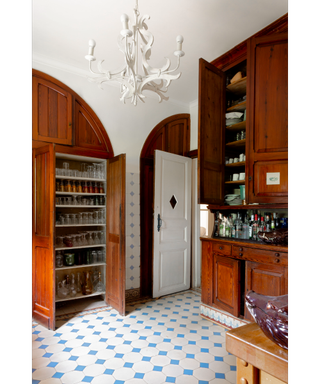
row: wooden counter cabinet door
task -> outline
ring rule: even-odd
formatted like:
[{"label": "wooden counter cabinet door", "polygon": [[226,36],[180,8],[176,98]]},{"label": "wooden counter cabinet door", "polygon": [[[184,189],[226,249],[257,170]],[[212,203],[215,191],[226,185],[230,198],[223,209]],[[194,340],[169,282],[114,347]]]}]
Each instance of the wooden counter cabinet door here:
[{"label": "wooden counter cabinet door", "polygon": [[[275,265],[246,261],[246,287],[245,291],[246,293],[251,290],[259,294],[270,296],[277,296],[284,295],[288,293],[288,268],[284,266]],[[245,319],[252,321],[254,320],[245,305]]]},{"label": "wooden counter cabinet door", "polygon": [[210,241],[201,241],[201,247],[202,245],[201,253],[202,257],[201,268],[201,301],[205,304],[211,306],[213,303],[213,243]]},{"label": "wooden counter cabinet door", "polygon": [[213,290],[214,294],[213,299],[214,304],[220,308],[230,313],[236,317],[239,317],[240,305],[240,261],[230,258],[216,254],[214,254],[213,259],[213,285],[214,283]]}]

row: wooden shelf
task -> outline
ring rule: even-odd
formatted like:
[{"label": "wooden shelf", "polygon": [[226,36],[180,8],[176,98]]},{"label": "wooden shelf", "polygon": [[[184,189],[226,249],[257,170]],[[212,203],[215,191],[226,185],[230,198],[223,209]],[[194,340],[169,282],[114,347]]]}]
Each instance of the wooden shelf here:
[{"label": "wooden shelf", "polygon": [[245,95],[246,93],[246,85],[247,77],[245,77],[227,86],[227,90],[228,90],[231,92],[236,95]]},{"label": "wooden shelf", "polygon": [[67,176],[55,175],[56,180],[57,179],[68,180],[88,181],[100,182],[104,182],[107,180],[103,179],[94,178],[84,177],[79,177]]},{"label": "wooden shelf", "polygon": [[103,262],[97,262],[99,263],[85,264],[79,265],[67,266],[59,267],[61,268],[56,267],[55,270],[58,271],[74,269],[84,268],[100,266],[104,266],[107,264]]},{"label": "wooden shelf", "polygon": [[64,299],[59,298],[55,300],[56,303],[59,302],[72,300],[85,298],[90,297],[101,295],[105,295],[105,292],[95,292],[89,295],[78,294],[74,297],[70,297],[62,298]]},{"label": "wooden shelf", "polygon": [[246,162],[245,164],[245,161],[241,162],[233,163],[229,164],[225,164],[226,167],[236,167],[245,166]]},{"label": "wooden shelf", "polygon": [[238,180],[236,181],[226,181],[225,184],[236,184],[240,185],[245,184],[245,180]]},{"label": "wooden shelf", "polygon": [[260,204],[240,205],[236,205],[232,206],[226,205],[210,205],[210,203],[207,207],[208,209],[216,211],[229,210],[252,210],[252,209],[256,210],[277,209],[288,209],[288,204]]},{"label": "wooden shelf", "polygon": [[228,108],[227,111],[227,112],[238,111],[244,111],[246,108],[246,101],[243,102]]},{"label": "wooden shelf", "polygon": [[86,226],[84,227],[91,226],[106,226],[106,224],[68,224],[66,225],[58,225],[54,226],[57,228],[61,227],[63,228],[70,227],[82,227]]},{"label": "wooden shelf", "polygon": [[242,139],[244,140],[239,140],[227,143],[226,146],[227,147],[238,147],[245,146],[246,140],[247,139]]},{"label": "wooden shelf", "polygon": [[56,195],[68,195],[72,196],[73,195],[79,195],[84,197],[88,196],[101,195],[105,196],[107,194],[103,193],[93,193],[77,192],[64,192],[56,191]]},{"label": "wooden shelf", "polygon": [[105,244],[94,244],[90,245],[81,246],[69,247],[63,247],[55,248],[56,251],[61,250],[67,250],[80,249],[93,248],[100,247],[104,247],[107,245]]},{"label": "wooden shelf", "polygon": [[226,126],[226,130],[235,131],[242,130],[246,130],[246,120],[243,121],[239,123],[228,126]]},{"label": "wooden shelf", "polygon": [[98,208],[105,208],[105,205],[56,205],[56,208],[93,208],[91,209]]}]

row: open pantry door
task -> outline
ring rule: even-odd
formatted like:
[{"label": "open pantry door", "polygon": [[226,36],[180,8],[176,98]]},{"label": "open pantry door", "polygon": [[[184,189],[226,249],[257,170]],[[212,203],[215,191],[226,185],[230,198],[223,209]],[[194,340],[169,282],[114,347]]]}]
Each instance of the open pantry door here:
[{"label": "open pantry door", "polygon": [[225,155],[224,150],[225,144],[225,137],[224,133],[225,127],[225,101],[226,77],[224,73],[211,64],[200,58],[199,63],[199,126],[198,149],[198,204],[218,204],[220,205],[224,203],[224,169]]},{"label": "open pantry door", "polygon": [[39,148],[33,149],[32,154],[33,163],[32,172],[32,194],[33,198],[32,221],[32,314],[33,318],[44,326],[51,329],[55,329],[55,283],[54,242],[54,213],[55,207],[54,203],[55,189],[55,157],[53,143]]},{"label": "open pantry door", "polygon": [[126,158],[125,153],[107,160],[107,210],[106,214],[107,218],[106,241],[106,303],[116,309],[120,315],[125,315],[125,275],[126,271],[125,266],[125,184]]}]

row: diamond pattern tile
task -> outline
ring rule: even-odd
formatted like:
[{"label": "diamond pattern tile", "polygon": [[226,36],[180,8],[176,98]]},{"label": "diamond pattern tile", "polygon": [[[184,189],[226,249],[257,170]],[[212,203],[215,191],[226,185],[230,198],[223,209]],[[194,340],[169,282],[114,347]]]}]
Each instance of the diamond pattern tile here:
[{"label": "diamond pattern tile", "polygon": [[49,331],[37,323],[33,323],[32,332],[33,351],[32,356],[32,383],[43,384],[49,383],[136,384],[160,384],[164,383],[189,384],[236,384],[236,358],[225,350],[225,337],[226,329],[201,318],[199,314],[200,308],[200,297],[198,292],[187,291],[147,302],[127,306],[126,311],[127,315],[122,317],[113,309],[74,317],[54,331]]}]

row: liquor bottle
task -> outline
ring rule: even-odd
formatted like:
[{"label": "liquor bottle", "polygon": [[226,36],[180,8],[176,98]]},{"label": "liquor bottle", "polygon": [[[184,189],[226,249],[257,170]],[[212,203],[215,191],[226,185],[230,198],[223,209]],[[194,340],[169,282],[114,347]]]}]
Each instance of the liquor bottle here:
[{"label": "liquor bottle", "polygon": [[219,212],[218,210],[215,214],[214,228],[213,229],[212,237],[218,237],[219,235]]},{"label": "liquor bottle", "polygon": [[272,232],[275,228],[274,214],[273,216],[272,214],[271,218],[270,227],[270,228]]},{"label": "liquor bottle", "polygon": [[248,216],[246,213],[242,227],[242,238],[244,239],[248,239],[249,237],[249,223]]},{"label": "liquor bottle", "polygon": [[249,223],[249,239],[253,239],[253,228],[254,218],[254,214],[252,214],[251,217],[251,219]]},{"label": "liquor bottle", "polygon": [[[261,220],[258,227],[258,233],[260,232],[264,232],[265,230],[264,218],[265,217],[261,216]],[[257,233],[257,239],[258,241],[262,241],[259,237]]]},{"label": "liquor bottle", "polygon": [[235,228],[236,226],[235,231],[236,231],[235,235],[235,238],[241,238],[242,236],[242,221],[240,215],[240,214],[238,211],[237,217],[235,221]]},{"label": "liquor bottle", "polygon": [[277,213],[274,213],[275,227],[275,229],[279,229],[280,228],[280,224]]},{"label": "liquor bottle", "polygon": [[270,232],[270,217],[268,213],[266,213],[265,220],[266,232]]},{"label": "liquor bottle", "polygon": [[225,219],[223,216],[220,222],[219,229],[219,236],[221,237],[225,237],[225,220],[223,219]]},{"label": "liquor bottle", "polygon": [[232,236],[233,220],[232,215],[230,214],[228,219],[229,221],[229,226],[230,228],[229,235],[230,239]]},{"label": "liquor bottle", "polygon": [[254,221],[252,225],[252,240],[257,240],[258,226],[258,216],[256,213],[254,216]]}]

